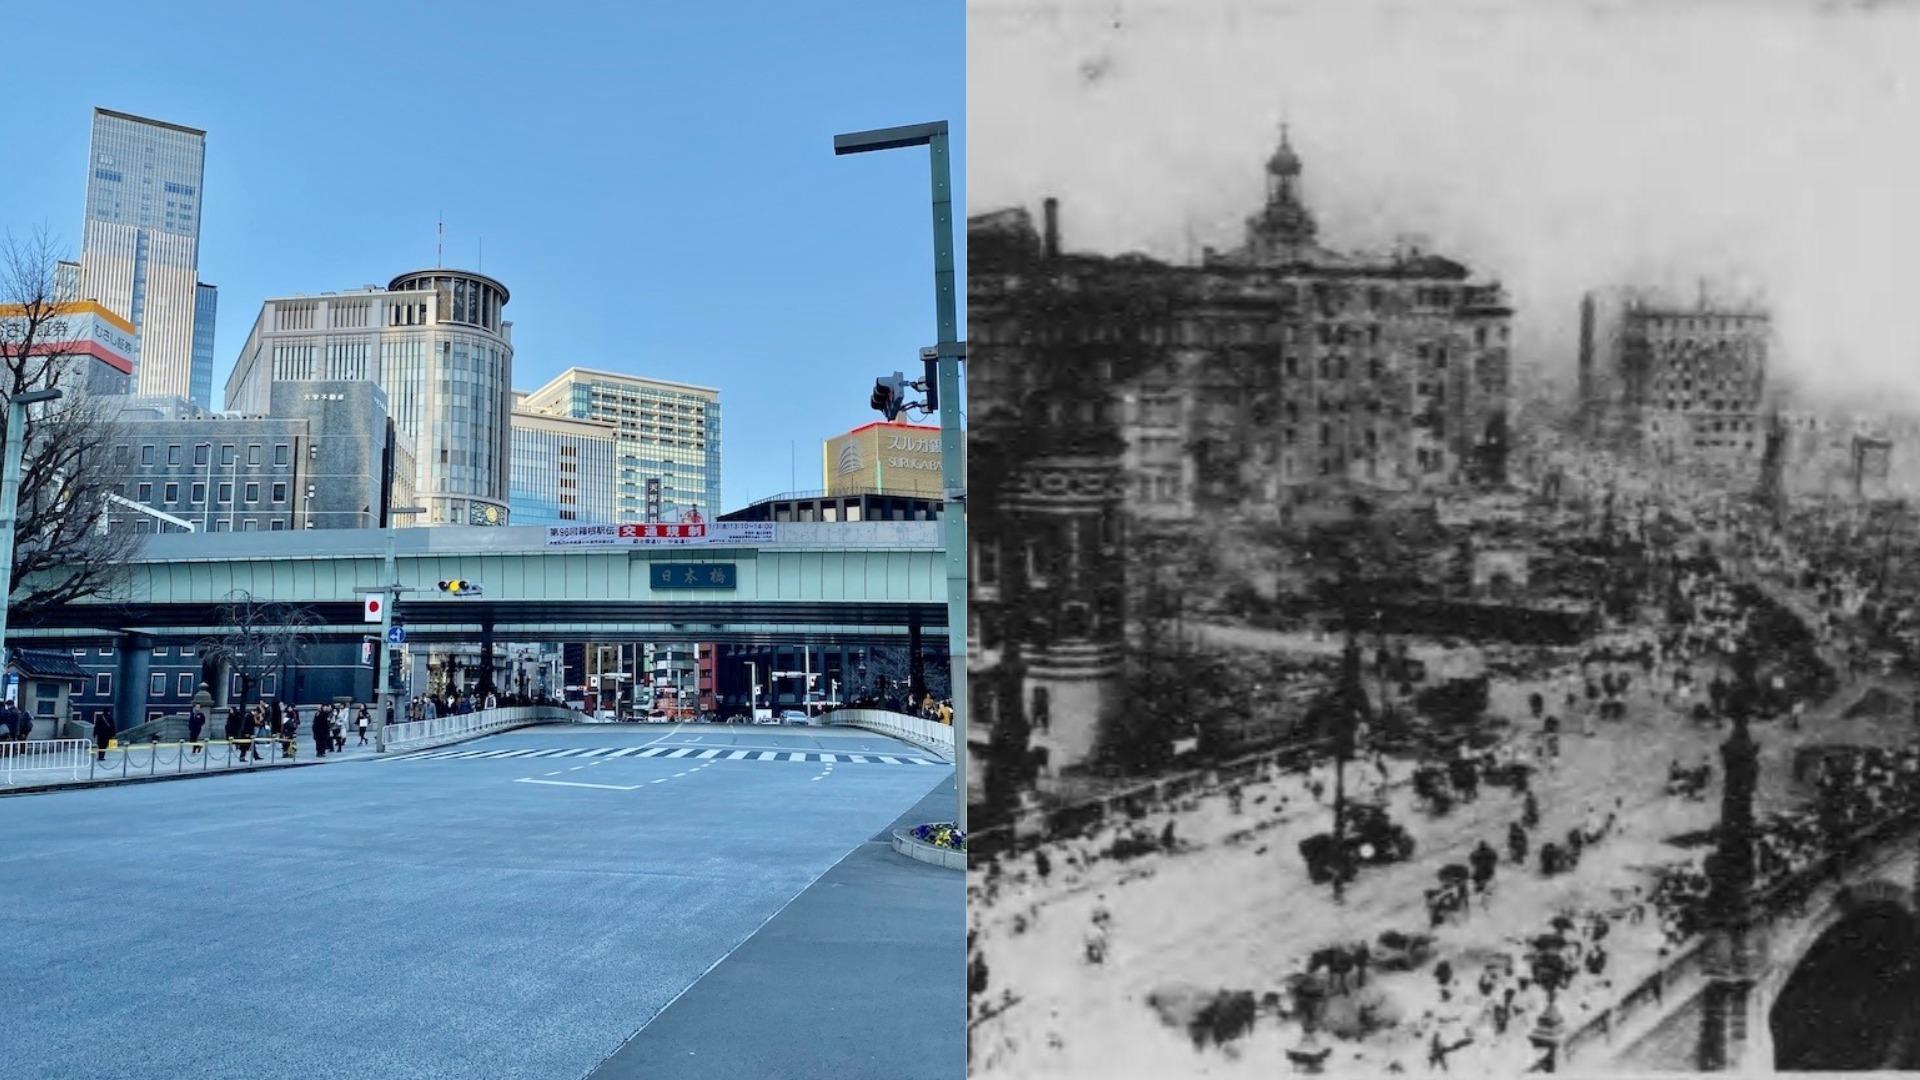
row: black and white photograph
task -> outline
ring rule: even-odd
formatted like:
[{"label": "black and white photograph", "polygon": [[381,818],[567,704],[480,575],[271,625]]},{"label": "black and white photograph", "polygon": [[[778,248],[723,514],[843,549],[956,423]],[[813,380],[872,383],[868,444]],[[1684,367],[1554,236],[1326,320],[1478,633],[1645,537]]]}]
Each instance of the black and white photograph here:
[{"label": "black and white photograph", "polygon": [[1911,269],[1920,234],[1920,8],[1876,3],[1328,3],[1267,0],[976,0],[968,5],[969,722],[967,728],[969,1074],[980,1079],[1823,1072],[1920,1070],[1920,315]]}]

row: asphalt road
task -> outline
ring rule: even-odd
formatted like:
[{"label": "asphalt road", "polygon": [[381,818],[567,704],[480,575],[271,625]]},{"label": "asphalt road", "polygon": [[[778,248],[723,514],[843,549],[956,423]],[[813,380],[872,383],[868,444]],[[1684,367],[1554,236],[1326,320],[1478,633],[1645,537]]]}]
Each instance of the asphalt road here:
[{"label": "asphalt road", "polygon": [[[833,1040],[836,1022],[885,1023],[905,964],[921,982],[951,977],[956,1004],[964,958],[962,874],[832,876],[833,867],[863,866],[873,838],[952,776],[947,766],[633,755],[420,758],[0,799],[0,902],[16,916],[0,922],[0,985],[10,1006],[0,1076],[84,1078],[585,1077],[676,1000],[698,1002],[704,975],[728,990],[729,1039],[750,1040],[757,1025],[802,1009],[811,1040]],[[888,739],[852,731],[610,726],[528,729],[465,744],[464,749],[603,749],[761,746],[922,756]],[[839,1013],[790,996],[798,981],[730,980],[727,958],[805,965],[842,995]],[[843,1060],[833,1076],[962,1076],[961,1072],[869,1071]],[[808,892],[825,875],[839,884],[826,904]],[[804,931],[781,945],[760,937],[791,924]],[[889,958],[883,979],[861,975],[878,955]],[[925,915],[926,926],[902,927],[900,913]],[[750,1075],[813,1075],[756,1068]],[[951,1040],[962,1039],[957,1003]]]}]

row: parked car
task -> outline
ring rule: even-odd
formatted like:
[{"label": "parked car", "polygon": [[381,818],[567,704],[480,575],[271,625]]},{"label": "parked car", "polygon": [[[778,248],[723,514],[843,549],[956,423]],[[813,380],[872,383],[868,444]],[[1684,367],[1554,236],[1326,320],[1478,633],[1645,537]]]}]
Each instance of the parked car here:
[{"label": "parked car", "polygon": [[784,710],[779,713],[777,722],[783,725],[807,726],[813,723],[806,713],[798,710]]}]

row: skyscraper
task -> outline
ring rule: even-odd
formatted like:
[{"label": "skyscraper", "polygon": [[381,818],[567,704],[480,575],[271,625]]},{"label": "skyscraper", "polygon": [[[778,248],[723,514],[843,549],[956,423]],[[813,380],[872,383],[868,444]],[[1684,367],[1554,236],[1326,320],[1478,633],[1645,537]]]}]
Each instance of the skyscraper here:
[{"label": "skyscraper", "polygon": [[672,521],[691,509],[710,518],[717,513],[721,496],[721,418],[719,390],[574,366],[525,396],[520,408],[528,412],[613,422],[617,428],[616,490],[613,498],[619,522],[642,521],[648,513],[646,492],[649,480],[659,480],[659,511],[662,519]]},{"label": "skyscraper", "polygon": [[98,108],[94,109],[84,237],[77,298],[96,300],[135,323],[139,339],[134,391],[188,397],[204,407],[210,395],[215,288],[198,282],[198,251],[205,144],[205,131]]}]

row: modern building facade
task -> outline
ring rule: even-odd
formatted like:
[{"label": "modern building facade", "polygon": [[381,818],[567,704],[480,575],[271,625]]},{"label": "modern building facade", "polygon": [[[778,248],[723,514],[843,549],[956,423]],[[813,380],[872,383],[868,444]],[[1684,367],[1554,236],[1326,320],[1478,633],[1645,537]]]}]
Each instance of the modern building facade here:
[{"label": "modern building facade", "polygon": [[140,349],[134,381],[137,393],[187,397],[203,408],[209,404],[216,289],[198,279],[198,247],[202,217],[205,131],[101,108],[94,109],[84,237],[74,299],[95,299],[136,326]]},{"label": "modern building facade", "polygon": [[617,427],[609,422],[539,414],[516,410],[511,415],[512,451],[510,498],[513,522],[520,525],[610,523],[618,519],[614,498]]},{"label": "modern building facade", "polygon": [[1265,516],[1289,525],[1300,508],[1366,492],[1385,496],[1503,479],[1506,453],[1511,309],[1499,284],[1477,280],[1463,264],[1407,246],[1385,253],[1345,253],[1323,247],[1301,191],[1302,163],[1284,135],[1267,168],[1267,204],[1248,220],[1244,244],[1181,266],[1140,255],[1100,256],[1063,253],[1056,201],[1047,199],[1041,230],[1024,208],[980,215],[969,222],[969,323],[973,356],[969,437],[973,576],[969,626],[978,731],[991,731],[994,717],[1018,709],[1055,767],[1074,765],[1096,752],[1103,724],[1119,706],[1125,639],[1126,537],[1129,517]]},{"label": "modern building facade", "polygon": [[527,412],[610,422],[618,429],[614,502],[618,522],[646,521],[653,510],[648,499],[648,481],[658,481],[657,514],[669,522],[692,510],[710,518],[721,504],[721,396],[716,389],[573,366],[526,396],[521,406]]},{"label": "modern building facade", "polygon": [[109,528],[137,531],[195,531],[210,532],[379,527],[388,507],[410,503],[415,469],[410,452],[388,418],[386,397],[377,385],[364,382],[306,382],[275,385],[266,415],[211,414],[180,398],[132,396],[115,401],[115,463],[128,472],[120,496],[152,511],[145,514],[131,507],[109,518]]},{"label": "modern building facade", "polygon": [[823,487],[829,495],[868,491],[880,493],[943,497],[941,430],[936,426],[891,422],[872,422],[823,442]]},{"label": "modern building facade", "polygon": [[502,318],[509,295],[504,285],[483,275],[453,270],[427,270],[396,276],[385,289],[267,299],[226,384],[226,408],[248,413],[266,412],[276,385],[330,380],[372,382],[385,392],[395,425],[415,456],[414,498],[429,511],[421,524],[505,525],[510,517],[512,366],[511,323]]},{"label": "modern building facade", "polygon": [[1614,290],[1589,294],[1582,299],[1579,356],[1580,411],[1587,434],[1613,450],[1634,454],[1659,465],[1715,474],[1747,475],[1758,471],[1765,451],[1768,421],[1763,415],[1771,326],[1769,313],[1757,305],[1711,303],[1703,290],[1696,305],[1675,304],[1644,291]]}]

